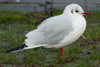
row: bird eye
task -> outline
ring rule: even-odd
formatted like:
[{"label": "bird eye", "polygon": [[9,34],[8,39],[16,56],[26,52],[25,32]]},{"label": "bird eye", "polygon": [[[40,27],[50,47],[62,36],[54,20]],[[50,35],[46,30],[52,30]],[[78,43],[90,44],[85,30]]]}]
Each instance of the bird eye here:
[{"label": "bird eye", "polygon": [[78,13],[79,11],[78,10],[74,11]]}]

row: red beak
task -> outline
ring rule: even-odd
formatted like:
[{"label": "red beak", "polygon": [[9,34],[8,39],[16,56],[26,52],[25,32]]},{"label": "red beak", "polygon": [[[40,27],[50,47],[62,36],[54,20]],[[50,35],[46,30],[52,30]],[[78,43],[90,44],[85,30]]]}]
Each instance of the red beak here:
[{"label": "red beak", "polygon": [[87,12],[85,12],[81,14],[85,15],[89,15],[91,14]]}]

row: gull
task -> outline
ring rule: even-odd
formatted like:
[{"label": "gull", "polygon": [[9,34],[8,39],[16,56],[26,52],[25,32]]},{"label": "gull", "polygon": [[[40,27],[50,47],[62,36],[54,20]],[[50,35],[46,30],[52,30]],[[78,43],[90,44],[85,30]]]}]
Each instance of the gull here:
[{"label": "gull", "polygon": [[51,17],[43,21],[37,28],[37,29],[31,31],[27,34],[26,35],[27,39],[25,39],[24,44],[15,48],[5,51],[7,52],[4,53],[13,52],[29,49],[32,49],[40,47],[51,48],[60,48],[60,57],[64,58],[62,57],[64,57],[63,54],[63,47],[68,45],[76,41],[84,32],[86,28],[86,21],[83,15],[89,15],[89,13],[83,11],[83,10],[80,5],[76,4],[71,4],[67,6],[66,6],[62,14],[60,15]]}]

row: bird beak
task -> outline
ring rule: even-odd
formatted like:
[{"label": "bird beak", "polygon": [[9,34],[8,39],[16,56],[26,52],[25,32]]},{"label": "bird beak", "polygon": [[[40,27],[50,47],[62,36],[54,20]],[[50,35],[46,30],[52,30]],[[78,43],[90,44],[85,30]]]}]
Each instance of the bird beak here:
[{"label": "bird beak", "polygon": [[81,14],[85,15],[89,15],[91,14],[87,12],[85,12]]}]

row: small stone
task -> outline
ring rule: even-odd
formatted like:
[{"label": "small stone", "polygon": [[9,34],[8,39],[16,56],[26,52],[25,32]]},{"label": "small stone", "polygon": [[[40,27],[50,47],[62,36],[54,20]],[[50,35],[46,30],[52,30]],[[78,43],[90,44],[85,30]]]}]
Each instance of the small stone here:
[{"label": "small stone", "polygon": [[92,54],[90,53],[92,52],[87,52],[88,55]]}]

